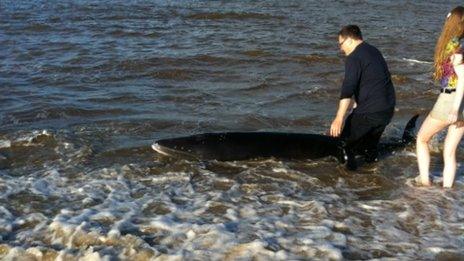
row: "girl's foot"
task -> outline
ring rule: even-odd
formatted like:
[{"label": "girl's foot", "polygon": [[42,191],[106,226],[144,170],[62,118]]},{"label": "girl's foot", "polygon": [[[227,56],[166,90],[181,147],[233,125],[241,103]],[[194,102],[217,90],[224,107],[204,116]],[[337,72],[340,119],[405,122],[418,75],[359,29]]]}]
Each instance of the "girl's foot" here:
[{"label": "girl's foot", "polygon": [[419,175],[415,177],[414,180],[416,184],[416,185],[421,186],[431,186],[433,182],[433,180],[431,176],[429,176],[429,180],[428,183],[423,183],[420,175]]}]

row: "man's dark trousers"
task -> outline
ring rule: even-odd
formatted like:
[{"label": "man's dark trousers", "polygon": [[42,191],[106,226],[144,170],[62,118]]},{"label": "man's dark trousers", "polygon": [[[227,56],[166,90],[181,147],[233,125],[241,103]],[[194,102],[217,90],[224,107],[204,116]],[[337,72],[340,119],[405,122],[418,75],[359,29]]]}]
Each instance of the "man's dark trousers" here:
[{"label": "man's dark trousers", "polygon": [[351,113],[347,118],[341,134],[341,138],[344,143],[344,147],[348,158],[347,168],[353,170],[357,168],[355,160],[355,155],[364,155],[366,162],[376,161],[378,154],[378,144],[381,136],[386,127],[389,123],[394,113],[394,109],[388,109],[390,110],[372,113]]}]

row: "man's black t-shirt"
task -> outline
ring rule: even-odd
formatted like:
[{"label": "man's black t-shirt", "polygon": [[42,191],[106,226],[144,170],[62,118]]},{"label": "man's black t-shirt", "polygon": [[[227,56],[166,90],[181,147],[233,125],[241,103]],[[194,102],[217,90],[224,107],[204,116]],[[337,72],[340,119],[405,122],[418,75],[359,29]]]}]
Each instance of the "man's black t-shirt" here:
[{"label": "man's black t-shirt", "polygon": [[345,64],[345,76],[341,90],[341,95],[339,99],[350,98],[354,95],[357,106],[352,113],[358,114],[365,113],[372,113],[391,110],[395,107],[395,93],[388,67],[382,55],[378,49],[365,42],[361,42],[347,58]]}]

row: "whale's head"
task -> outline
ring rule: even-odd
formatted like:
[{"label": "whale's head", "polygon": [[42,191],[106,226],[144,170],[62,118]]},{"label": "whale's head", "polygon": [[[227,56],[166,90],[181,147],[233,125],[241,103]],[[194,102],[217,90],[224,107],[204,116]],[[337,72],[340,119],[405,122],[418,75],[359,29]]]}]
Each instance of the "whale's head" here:
[{"label": "whale's head", "polygon": [[178,157],[197,159],[202,157],[205,152],[202,146],[206,141],[204,135],[195,135],[193,136],[167,139],[163,139],[155,141],[152,145],[152,149],[156,151],[161,154],[168,156],[180,156]]}]

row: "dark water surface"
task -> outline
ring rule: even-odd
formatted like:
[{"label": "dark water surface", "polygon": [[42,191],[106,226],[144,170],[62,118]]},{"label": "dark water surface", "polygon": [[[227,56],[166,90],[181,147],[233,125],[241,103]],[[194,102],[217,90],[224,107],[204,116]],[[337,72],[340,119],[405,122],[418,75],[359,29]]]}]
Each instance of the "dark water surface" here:
[{"label": "dark water surface", "polygon": [[[281,161],[273,159],[238,162],[196,162],[164,158],[152,151],[150,145],[155,139],[212,131],[282,131],[321,133],[326,131],[335,113],[343,74],[343,57],[339,54],[336,35],[342,25],[353,23],[360,25],[366,40],[380,49],[386,58],[393,76],[398,98],[396,114],[383,139],[392,141],[400,136],[405,123],[415,113],[427,114],[437,96],[437,88],[431,80],[433,48],[446,15],[460,1],[34,1],[4,1],[0,2],[0,219],[0,258],[76,259],[201,260],[371,259],[376,258],[417,259],[464,258],[464,196],[462,175],[458,174],[455,188],[446,192],[438,187],[424,189],[415,187],[412,180],[417,174],[414,147],[387,155],[376,165],[364,165],[357,173],[348,173],[332,159],[317,161]],[[440,177],[443,165],[438,153],[433,158],[434,174]],[[440,152],[442,134],[433,144],[435,151]]]}]

